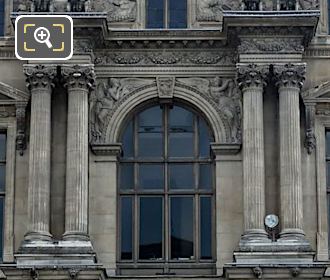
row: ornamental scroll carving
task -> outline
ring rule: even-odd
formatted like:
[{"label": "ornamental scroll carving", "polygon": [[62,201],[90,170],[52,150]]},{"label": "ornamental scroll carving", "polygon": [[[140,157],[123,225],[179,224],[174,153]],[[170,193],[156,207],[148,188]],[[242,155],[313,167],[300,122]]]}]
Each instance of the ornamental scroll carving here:
[{"label": "ornamental scroll carving", "polygon": [[132,22],[136,21],[137,13],[137,4],[136,0],[111,0],[107,1],[103,0],[94,0],[92,4],[92,10],[98,12],[107,12],[108,14],[108,20],[111,22]]},{"label": "ornamental scroll carving", "polygon": [[251,39],[246,39],[242,40],[240,45],[238,48],[239,52],[243,54],[256,53],[301,53],[305,50],[300,39],[294,39],[280,38],[276,39],[272,38],[257,39],[253,38]]},{"label": "ornamental scroll carving", "polygon": [[197,20],[200,21],[221,21],[222,15],[222,11],[225,10],[240,10],[241,5],[242,7],[241,1],[223,0],[198,0],[197,3]]}]

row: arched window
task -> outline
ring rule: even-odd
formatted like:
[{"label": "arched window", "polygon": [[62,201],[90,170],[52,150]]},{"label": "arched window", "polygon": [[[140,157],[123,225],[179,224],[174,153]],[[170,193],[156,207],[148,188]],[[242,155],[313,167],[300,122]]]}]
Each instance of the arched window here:
[{"label": "arched window", "polygon": [[141,268],[144,274],[186,274],[194,273],[194,268],[198,269],[198,273],[213,273],[215,252],[213,219],[214,203],[214,187],[213,164],[210,154],[210,144],[213,140],[210,130],[204,120],[193,111],[182,106],[157,105],[143,110],[133,116],[127,125],[122,135],[123,153],[120,161],[119,172],[119,224],[120,247],[118,268],[120,273],[124,274],[134,267],[135,271]]}]

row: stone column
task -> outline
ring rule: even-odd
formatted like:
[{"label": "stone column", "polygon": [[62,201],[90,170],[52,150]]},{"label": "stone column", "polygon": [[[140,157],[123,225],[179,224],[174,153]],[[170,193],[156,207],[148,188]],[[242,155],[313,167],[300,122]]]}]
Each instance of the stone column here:
[{"label": "stone column", "polygon": [[68,116],[67,139],[67,156],[66,175],[65,232],[63,236],[63,240],[77,240],[84,241],[89,240],[88,233],[88,97],[89,91],[94,82],[94,71],[92,65],[77,65],[73,66],[62,66],[62,74],[66,82],[66,86],[68,90]]},{"label": "stone column", "polygon": [[305,63],[297,64],[275,65],[274,72],[276,76],[279,93],[279,109],[280,145],[280,200],[281,205],[280,214],[281,218],[280,221],[282,230],[280,235],[282,239],[301,239],[305,235],[302,228],[303,220],[302,187],[301,152],[300,118],[299,95],[304,80],[305,70]]},{"label": "stone column", "polygon": [[39,65],[24,65],[24,72],[27,78],[27,85],[31,92],[31,110],[30,133],[29,162],[28,200],[28,231],[25,236],[25,240],[51,240],[51,234],[49,233],[50,211],[50,167],[51,145],[51,100],[52,82],[56,72],[56,67]]},{"label": "stone column", "polygon": [[267,235],[264,228],[265,206],[265,174],[264,151],[264,136],[263,113],[263,89],[266,82],[266,78],[269,66],[263,66],[252,64],[238,64],[238,80],[243,96],[243,175],[244,205],[244,233],[240,242],[240,248],[251,242],[267,240]]}]

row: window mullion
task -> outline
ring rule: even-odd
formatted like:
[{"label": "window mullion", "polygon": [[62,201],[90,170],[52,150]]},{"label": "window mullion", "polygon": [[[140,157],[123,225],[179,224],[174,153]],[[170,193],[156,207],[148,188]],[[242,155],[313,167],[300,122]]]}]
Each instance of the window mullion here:
[{"label": "window mullion", "polygon": [[168,133],[168,116],[169,114],[168,109],[169,111],[168,106],[165,106],[163,112],[163,125],[164,131],[163,129],[164,140],[163,145],[164,143],[164,165],[165,171],[164,169],[165,174],[164,179],[165,179],[164,186],[164,219],[165,217],[164,226],[165,241],[164,244],[165,262],[168,263],[170,258],[170,236],[169,238],[170,230],[170,226],[169,205],[169,194],[168,196],[169,190],[168,169],[168,138],[169,140]]},{"label": "window mullion", "polygon": [[169,15],[170,17],[169,12],[169,0],[164,0],[164,25],[165,28],[169,28]]}]

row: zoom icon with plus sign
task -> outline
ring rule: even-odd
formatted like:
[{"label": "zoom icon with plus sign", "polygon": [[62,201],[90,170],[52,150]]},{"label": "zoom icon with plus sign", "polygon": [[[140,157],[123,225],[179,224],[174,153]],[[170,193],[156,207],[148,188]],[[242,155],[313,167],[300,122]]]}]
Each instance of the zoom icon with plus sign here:
[{"label": "zoom icon with plus sign", "polygon": [[15,53],[17,58],[21,60],[67,60],[71,58],[73,53],[73,23],[71,17],[63,15],[21,15],[16,18],[15,25]]}]

